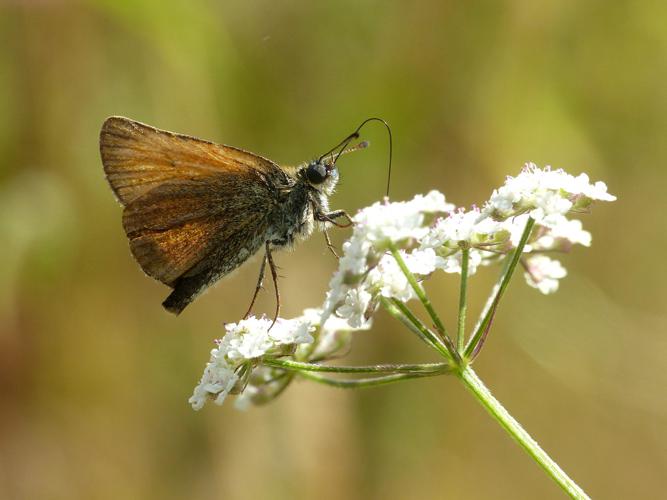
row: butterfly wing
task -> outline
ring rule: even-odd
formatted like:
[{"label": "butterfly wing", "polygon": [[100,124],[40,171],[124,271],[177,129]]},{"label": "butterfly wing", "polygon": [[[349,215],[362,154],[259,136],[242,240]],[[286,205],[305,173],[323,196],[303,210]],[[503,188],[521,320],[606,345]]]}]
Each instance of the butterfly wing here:
[{"label": "butterfly wing", "polygon": [[278,166],[269,160],[241,150],[161,130],[125,118],[111,117],[103,124],[100,139],[100,149],[107,178],[115,194],[124,206],[123,223],[133,255],[148,275],[170,286],[181,276],[191,275],[205,266],[207,258],[215,253],[221,277],[253,254],[261,244],[261,235],[266,231],[267,217],[275,200],[275,184],[289,184],[290,180]]}]

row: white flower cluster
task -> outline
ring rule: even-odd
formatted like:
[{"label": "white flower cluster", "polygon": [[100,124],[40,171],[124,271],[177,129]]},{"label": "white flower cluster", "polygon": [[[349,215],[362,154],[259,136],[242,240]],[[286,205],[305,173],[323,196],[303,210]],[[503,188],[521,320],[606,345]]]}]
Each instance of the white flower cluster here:
[{"label": "white flower cluster", "polygon": [[213,349],[201,379],[189,401],[195,410],[200,410],[209,399],[221,406],[229,393],[239,394],[234,405],[240,409],[245,409],[251,402],[260,403],[271,399],[273,395],[281,390],[284,378],[284,370],[264,366],[258,366],[263,356],[280,356],[289,355],[293,358],[312,362],[323,359],[344,348],[349,340],[349,332],[353,330],[344,320],[333,318],[324,328],[320,328],[321,309],[306,309],[302,316],[290,320],[278,318],[272,328],[270,319],[250,317],[237,323],[225,325],[226,333],[224,337],[216,342],[217,347]]},{"label": "white flower cluster", "polygon": [[539,254],[546,251],[567,251],[575,244],[590,246],[591,234],[584,230],[580,221],[567,219],[566,213],[586,210],[594,200],[613,201],[615,197],[607,193],[607,186],[601,182],[591,184],[585,174],[575,177],[561,170],[541,169],[529,163],[517,177],[508,177],[505,184],[495,191],[481,209],[474,207],[470,210],[458,209],[446,202],[442,194],[435,191],[407,202],[377,203],[360,211],[354,218],[353,234],[343,247],[344,254],[331,281],[322,317],[324,323],[333,315],[347,320],[351,326],[359,327],[369,319],[377,306],[380,297],[393,298],[405,302],[415,297],[415,292],[388,249],[397,248],[407,268],[421,281],[439,268],[448,273],[460,273],[462,265],[462,248],[469,249],[468,274],[473,275],[479,266],[496,262],[518,245],[530,216],[537,222],[524,250],[523,262],[528,283],[544,293],[553,293],[557,288],[559,279],[567,274],[559,262]]},{"label": "white flower cluster", "polygon": [[513,247],[517,245],[528,217],[534,218],[536,226],[524,250],[528,254],[523,262],[526,271],[524,275],[528,284],[545,294],[554,293],[558,288],[558,280],[566,276],[567,272],[560,262],[544,255],[539,252],[553,251],[568,252],[574,244],[591,246],[591,234],[583,229],[581,221],[567,218],[568,212],[581,212],[587,210],[594,201],[615,201],[616,197],[608,193],[606,184],[599,181],[591,185],[588,175],[582,173],[577,178],[560,169],[552,170],[548,167],[541,169],[532,163],[528,163],[517,177],[508,177],[502,187],[494,191],[484,209],[493,219],[510,221],[511,240]]},{"label": "white flower cluster", "polygon": [[587,175],[583,173],[576,177],[572,176],[561,169],[553,170],[548,167],[541,169],[533,163],[528,163],[517,177],[508,177],[502,187],[494,191],[490,199],[485,206],[485,211],[493,215],[494,219],[501,220],[526,212],[539,224],[549,227],[561,223],[561,217],[572,210],[579,211],[588,208],[593,201],[614,201],[616,197],[608,193],[606,184],[599,181],[592,185]]},{"label": "white flower cluster", "polygon": [[[455,206],[446,202],[444,195],[436,191],[432,191],[425,196],[419,195],[407,202],[378,202],[360,211],[354,218],[353,234],[343,245],[343,255],[339,261],[339,268],[332,278],[322,317],[322,324],[326,324],[333,313],[347,320],[350,326],[358,328],[366,324],[376,306],[378,296],[395,297],[403,301],[413,298],[414,292],[394,258],[385,252],[392,245],[409,248],[429,235],[431,221],[453,210]],[[412,272],[419,275],[430,275],[441,260],[432,249],[414,249],[409,253],[402,251],[401,255]]]},{"label": "white flower cluster", "polygon": [[526,264],[527,272],[524,274],[528,284],[537,289],[544,294],[549,294],[555,292],[558,288],[558,280],[566,276],[567,272],[560,262],[547,256],[538,254],[527,259]]},{"label": "white flower cluster", "polygon": [[227,396],[236,386],[239,381],[238,371],[244,364],[251,363],[265,355],[281,353],[288,346],[314,342],[311,333],[314,329],[310,321],[302,317],[289,320],[278,318],[272,328],[270,319],[251,317],[239,322],[225,325],[226,333],[222,339],[216,341],[217,347],[213,349],[201,379],[189,401],[195,410],[200,410],[208,399],[212,399],[220,406]]},{"label": "white flower cluster", "polygon": [[[351,328],[345,320],[337,318],[331,318],[324,327],[320,327],[321,309],[308,308],[304,310],[301,319],[307,320],[316,329],[313,333],[314,342],[298,344],[294,353],[288,358],[293,360],[315,363],[346,353],[349,349],[352,331],[370,328],[370,322],[363,328]],[[292,379],[284,369],[267,366],[258,366],[253,370],[246,386],[240,394],[235,399],[234,406],[240,410],[246,410],[252,405],[264,404],[275,398]]]}]

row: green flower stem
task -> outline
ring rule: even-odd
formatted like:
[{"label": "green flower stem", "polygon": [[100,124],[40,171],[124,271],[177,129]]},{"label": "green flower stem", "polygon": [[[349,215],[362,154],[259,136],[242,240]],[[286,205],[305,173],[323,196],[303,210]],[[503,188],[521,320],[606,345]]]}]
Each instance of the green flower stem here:
[{"label": "green flower stem", "polygon": [[533,459],[571,498],[580,499],[589,499],[588,495],[554,462],[538,444],[493,396],[469,365],[456,374],[465,386],[486,409],[491,415],[505,430]]},{"label": "green flower stem", "polygon": [[[422,324],[412,313],[407,307],[399,303],[402,307],[400,308],[394,304],[394,299],[388,299],[384,297],[380,297],[380,301],[383,306],[394,318],[398,320],[430,347],[436,350],[437,352],[442,353],[441,349],[439,339]],[[406,316],[403,312],[406,309],[410,316]]]},{"label": "green flower stem", "polygon": [[389,299],[389,303],[397,310],[402,318],[404,318],[403,323],[412,325],[413,328],[418,331],[420,336],[439,353],[447,359],[449,360],[453,360],[450,349],[445,344],[443,339],[439,337],[422,323],[405,304],[395,298]]},{"label": "green flower stem", "polygon": [[468,278],[469,256],[469,249],[466,245],[462,250],[461,276],[460,281],[459,307],[457,337],[457,350],[459,353],[463,353],[465,341],[465,326],[467,306],[467,286]]},{"label": "green flower stem", "polygon": [[444,373],[450,371],[450,366],[446,363],[404,364],[386,364],[363,366],[334,366],[294,361],[287,359],[281,359],[267,358],[261,362],[265,365],[288,370],[299,371],[339,373],[368,373],[391,374],[399,373],[434,374]]},{"label": "green flower stem", "polygon": [[498,304],[509,283],[515,269],[521,257],[523,250],[535,223],[534,219],[529,217],[518,245],[507,262],[508,262],[502,273],[498,283],[495,287],[489,300],[486,305],[480,321],[477,325],[474,333],[465,347],[464,357],[469,359],[478,346],[479,343],[484,341],[485,336]]},{"label": "green flower stem", "polygon": [[432,320],[438,331],[442,336],[448,336],[444,325],[435,311],[430,301],[412,273],[408,268],[398,250],[393,244],[390,248],[392,254],[415,293],[424,306]]},{"label": "green flower stem", "polygon": [[378,377],[347,380],[341,380],[323,376],[316,373],[305,371],[300,371],[298,375],[309,380],[331,386],[341,388],[363,388],[380,386],[405,380],[419,378],[441,375],[446,372],[401,373],[397,373]]}]

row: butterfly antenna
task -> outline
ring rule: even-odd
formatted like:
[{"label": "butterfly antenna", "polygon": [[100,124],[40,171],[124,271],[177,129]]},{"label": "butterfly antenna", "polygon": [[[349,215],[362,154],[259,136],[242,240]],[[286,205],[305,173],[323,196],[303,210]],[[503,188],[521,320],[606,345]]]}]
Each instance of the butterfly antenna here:
[{"label": "butterfly antenna", "polygon": [[334,156],[333,153],[340,148],[342,150],[335,155],[335,159],[336,161],[339,155],[345,150],[351,141],[359,137],[358,130],[349,135],[335,146],[325,153],[320,156],[317,161],[321,162],[325,157]]},{"label": "butterfly antenna", "polygon": [[323,161],[326,163],[341,155],[343,155],[363,149],[367,148],[371,143],[368,141],[363,141],[359,143],[340,152],[340,154],[336,153],[332,153],[324,157],[320,157],[319,161]]},{"label": "butterfly antenna", "polygon": [[391,172],[393,152],[393,141],[391,129],[388,123],[383,119],[376,117],[372,117],[365,120],[358,126],[354,132],[350,134],[336,146],[321,156],[317,161],[321,161],[326,157],[338,150],[333,159],[332,163],[334,166],[341,155],[351,151],[359,149],[368,145],[368,142],[363,142],[349,150],[347,148],[350,142],[355,139],[359,138],[360,130],[368,123],[374,121],[382,123],[385,127],[388,133],[389,143],[389,153],[388,174],[386,192],[386,197],[389,197],[389,192],[391,177]]}]

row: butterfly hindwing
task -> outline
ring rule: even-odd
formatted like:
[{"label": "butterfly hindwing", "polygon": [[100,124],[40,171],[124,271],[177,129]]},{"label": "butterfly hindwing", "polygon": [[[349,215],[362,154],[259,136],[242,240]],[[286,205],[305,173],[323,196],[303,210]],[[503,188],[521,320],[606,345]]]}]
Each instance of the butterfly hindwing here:
[{"label": "butterfly hindwing", "polygon": [[[216,250],[223,259],[230,260],[239,245],[251,235],[258,235],[265,231],[269,206],[257,199],[245,186],[232,192],[221,182],[201,182],[196,186],[190,185],[186,190],[169,183],[160,185],[126,206],[123,215],[123,223],[133,254],[145,272],[152,277],[168,285],[172,285],[175,279],[191,271],[201,261],[210,256]],[[254,186],[255,194],[261,186]]]}]

